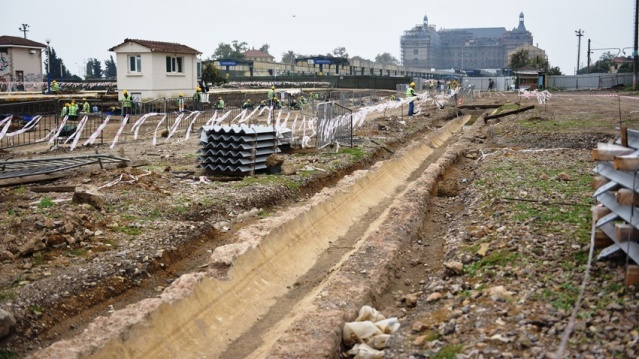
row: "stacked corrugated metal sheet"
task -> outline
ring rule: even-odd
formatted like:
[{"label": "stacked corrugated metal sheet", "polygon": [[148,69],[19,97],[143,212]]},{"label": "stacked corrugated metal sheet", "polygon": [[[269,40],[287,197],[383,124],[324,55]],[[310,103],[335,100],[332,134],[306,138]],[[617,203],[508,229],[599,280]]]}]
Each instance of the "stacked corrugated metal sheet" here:
[{"label": "stacked corrugated metal sheet", "polygon": [[271,154],[280,153],[278,135],[276,129],[268,126],[243,126],[234,125],[230,126],[203,126],[199,142],[202,147],[198,152],[199,167],[214,174],[235,175],[249,175],[259,171],[267,169],[266,160]]}]

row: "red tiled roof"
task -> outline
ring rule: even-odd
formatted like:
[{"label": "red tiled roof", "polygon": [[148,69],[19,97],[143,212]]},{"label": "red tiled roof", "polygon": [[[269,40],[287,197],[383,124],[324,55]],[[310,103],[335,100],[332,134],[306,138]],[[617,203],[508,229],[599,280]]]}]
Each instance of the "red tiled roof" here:
[{"label": "red tiled roof", "polygon": [[130,39],[126,38],[123,43],[113,47],[108,50],[111,51],[115,51],[116,48],[128,42],[132,42],[144,46],[148,48],[153,52],[179,53],[184,54],[192,54],[196,55],[201,53],[201,52],[192,48],[182,44],[165,42],[145,40],[134,39]]},{"label": "red tiled roof", "polygon": [[42,48],[46,48],[47,45],[21,37],[9,36],[3,35],[5,36],[0,36],[0,46],[5,47],[14,46],[33,47]]},{"label": "red tiled roof", "polygon": [[258,50],[252,49],[242,53],[245,57],[250,58],[274,58],[273,56],[269,54]]}]

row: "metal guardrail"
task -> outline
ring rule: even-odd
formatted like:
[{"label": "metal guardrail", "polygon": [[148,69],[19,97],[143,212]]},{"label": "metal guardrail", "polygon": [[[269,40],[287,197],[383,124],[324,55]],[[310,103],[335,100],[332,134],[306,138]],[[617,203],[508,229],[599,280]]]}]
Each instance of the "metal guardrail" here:
[{"label": "metal guardrail", "polygon": [[318,116],[317,125],[317,149],[321,149],[333,143],[339,143],[340,145],[352,147],[353,143],[353,127],[352,116],[353,110],[343,106],[335,102],[327,102],[318,104],[317,109]]},{"label": "metal guardrail", "polygon": [[[50,100],[21,102],[4,104],[0,105],[0,121],[9,115],[13,115],[12,124],[8,132],[14,132],[20,129],[36,116],[42,116],[36,125],[31,129],[23,133],[13,136],[4,136],[0,141],[0,149],[5,148],[10,148],[31,145],[42,142],[53,129],[58,127],[62,120],[60,113],[65,104],[71,100],[67,99],[52,99]],[[88,99],[91,109],[91,113],[84,113],[78,112],[77,120],[68,120],[67,125],[71,127],[75,125],[86,115],[89,117],[83,128],[81,135],[80,140],[87,139],[97,128],[103,119],[103,112],[93,112],[94,106],[102,109],[102,100]],[[100,136],[98,140],[101,144],[104,138]],[[78,103],[78,107],[82,108],[82,103]]]}]

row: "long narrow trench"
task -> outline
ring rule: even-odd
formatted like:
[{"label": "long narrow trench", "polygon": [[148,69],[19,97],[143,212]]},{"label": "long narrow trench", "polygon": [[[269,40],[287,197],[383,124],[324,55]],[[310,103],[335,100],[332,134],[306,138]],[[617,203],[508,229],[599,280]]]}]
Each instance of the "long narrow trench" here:
[{"label": "long narrow trench", "polygon": [[[357,172],[341,181],[335,188],[325,190],[315,196],[307,204],[289,210],[260,224],[260,231],[270,229],[254,248],[248,250],[234,260],[228,281],[210,277],[201,278],[190,295],[180,300],[152,304],[148,313],[121,317],[136,317],[135,325],[128,322],[123,327],[124,331],[111,336],[94,354],[94,358],[137,358],[158,357],[223,358],[262,357],[279,334],[284,332],[296,313],[302,312],[306,303],[314,297],[331,272],[339,271],[340,266],[354,250],[361,246],[368,233],[376,230],[389,216],[388,207],[426,167],[437,159],[445,144],[451,142],[467,120],[467,117],[450,121],[446,126],[427,138],[416,141],[400,154],[389,160],[377,164],[370,170]],[[84,334],[89,339],[95,339],[90,330]]]}]

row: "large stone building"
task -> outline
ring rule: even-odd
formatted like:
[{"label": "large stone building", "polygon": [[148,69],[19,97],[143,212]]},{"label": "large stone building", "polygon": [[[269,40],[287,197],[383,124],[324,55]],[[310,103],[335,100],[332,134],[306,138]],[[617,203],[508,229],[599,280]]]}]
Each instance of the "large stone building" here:
[{"label": "large stone building", "polygon": [[524,16],[522,12],[519,17],[519,26],[509,31],[504,27],[486,28],[436,29],[434,25],[429,25],[427,16],[424,16],[423,24],[418,25],[407,31],[401,37],[401,55],[403,65],[417,68],[430,69],[499,69],[508,66],[508,53],[523,45],[532,45],[533,41],[532,34],[526,30],[524,23]]}]

